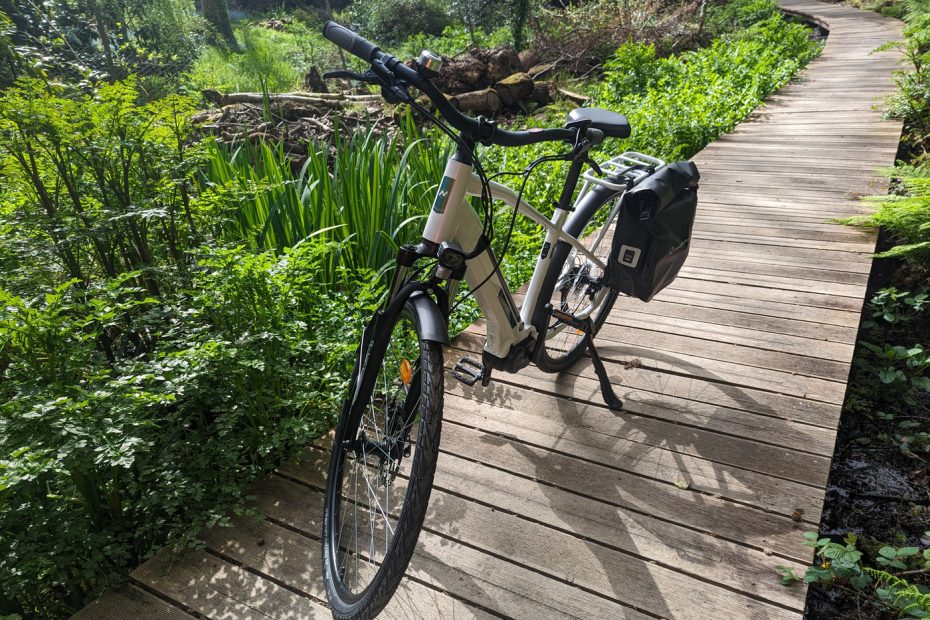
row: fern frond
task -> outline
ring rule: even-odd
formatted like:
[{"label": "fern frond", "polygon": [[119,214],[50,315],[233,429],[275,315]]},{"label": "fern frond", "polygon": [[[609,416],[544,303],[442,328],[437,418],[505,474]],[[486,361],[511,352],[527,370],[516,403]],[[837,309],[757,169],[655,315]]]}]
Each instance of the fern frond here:
[{"label": "fern frond", "polygon": [[930,594],[923,593],[913,584],[888,572],[867,567],[862,567],[864,571],[876,580],[876,590],[880,595],[882,589],[878,586],[884,586],[885,599],[901,612],[902,617],[905,614],[917,615],[913,612],[918,612],[922,614],[930,614]]}]

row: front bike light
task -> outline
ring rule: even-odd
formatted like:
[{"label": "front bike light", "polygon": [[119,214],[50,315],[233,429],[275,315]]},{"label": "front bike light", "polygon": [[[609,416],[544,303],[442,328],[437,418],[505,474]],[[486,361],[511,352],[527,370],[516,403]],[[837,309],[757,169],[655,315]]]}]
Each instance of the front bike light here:
[{"label": "front bike light", "polygon": [[456,245],[449,242],[442,242],[439,247],[437,256],[440,266],[447,268],[451,271],[455,271],[459,269],[464,265],[466,258],[465,253]]}]

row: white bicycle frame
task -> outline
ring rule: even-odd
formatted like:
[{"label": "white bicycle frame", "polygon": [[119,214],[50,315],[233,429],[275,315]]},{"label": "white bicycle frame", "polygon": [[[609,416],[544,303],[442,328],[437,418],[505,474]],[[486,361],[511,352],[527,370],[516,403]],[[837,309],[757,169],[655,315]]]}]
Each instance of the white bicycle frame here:
[{"label": "white bicycle frame", "polygon": [[[468,262],[465,279],[487,321],[487,340],[484,350],[501,359],[506,357],[514,344],[521,342],[536,332],[532,322],[543,282],[556,244],[560,241],[567,242],[579,253],[602,269],[606,268],[605,262],[593,254],[580,240],[565,232],[564,227],[572,210],[556,208],[551,220],[520,198],[512,188],[490,181],[491,198],[506,204],[545,229],[543,244],[521,308],[518,310],[510,290],[499,271],[495,272],[495,261],[489,248]],[[453,242],[467,252],[478,245],[483,230],[482,222],[467,198],[482,195],[482,183],[472,166],[450,158],[446,167],[422,236],[431,243]],[[607,175],[630,174],[634,184],[648,175],[640,171],[636,166],[646,166],[656,170],[666,165],[663,161],[639,153],[627,152],[600,165]],[[573,208],[595,184],[622,192],[629,186],[625,183],[618,184],[596,177],[589,171],[584,174],[585,183],[574,202]],[[612,221],[620,205],[616,200],[606,221]],[[597,246],[602,240],[605,229],[592,245]],[[604,288],[599,295],[607,294]]]}]

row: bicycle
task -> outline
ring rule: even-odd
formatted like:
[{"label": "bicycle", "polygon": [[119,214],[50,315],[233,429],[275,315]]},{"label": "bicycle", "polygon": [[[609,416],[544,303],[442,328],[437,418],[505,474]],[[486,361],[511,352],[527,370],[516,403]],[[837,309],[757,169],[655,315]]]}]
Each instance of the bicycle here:
[{"label": "bicycle", "polygon": [[[608,407],[622,409],[592,341],[622,291],[647,299],[674,277],[685,255],[696,198],[697,172],[669,166],[659,159],[630,151],[599,165],[590,158],[590,150],[608,138],[627,138],[632,130],[625,116],[595,107],[572,110],[564,127],[523,131],[504,130],[486,119],[469,117],[455,109],[433,83],[442,60],[425,50],[412,68],[345,27],[328,21],[323,36],[371,65],[366,72],[334,71],[323,77],[342,77],[380,86],[387,101],[409,103],[453,139],[456,149],[446,165],[419,243],[400,247],[388,299],[364,329],[350,383],[334,437],[324,503],[323,558],[325,588],[335,619],[373,618],[390,600],[407,568],[424,520],[438,455],[444,386],[443,345],[450,345],[447,324],[462,279],[487,319],[487,341],[480,361],[466,356],[456,363],[449,374],[468,385],[488,385],[493,369],[513,373],[533,362],[546,372],[564,371],[588,350]],[[522,306],[518,309],[491,248],[492,200],[500,200],[512,208],[511,231],[518,213],[545,228],[545,236]],[[519,192],[487,178],[475,153],[477,145],[523,146],[546,141],[565,142],[570,150],[559,156],[541,158],[526,169]],[[560,158],[571,163],[551,220],[521,199],[527,179],[535,164]],[[651,222],[662,224],[658,208],[678,209],[692,218],[675,229],[667,223],[648,242],[666,248],[657,253],[623,236],[644,226],[642,214],[624,222],[623,233],[613,230],[635,192],[652,205]],[[412,86],[428,97],[442,119],[437,119],[409,94]],[[477,197],[483,220],[468,198]],[[585,182],[577,198],[572,200],[581,178]]]}]

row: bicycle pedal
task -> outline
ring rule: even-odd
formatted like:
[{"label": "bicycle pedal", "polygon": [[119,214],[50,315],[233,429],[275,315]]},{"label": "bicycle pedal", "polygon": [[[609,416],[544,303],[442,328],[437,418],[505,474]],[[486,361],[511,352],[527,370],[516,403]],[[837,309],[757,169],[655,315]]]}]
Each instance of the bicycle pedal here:
[{"label": "bicycle pedal", "polygon": [[555,309],[549,304],[547,308],[551,316],[572,328],[582,331],[583,333],[587,333],[589,327],[590,319],[580,319],[568,313]]},{"label": "bicycle pedal", "polygon": [[469,356],[464,356],[455,363],[450,371],[452,377],[469,386],[475,385],[478,381],[482,380],[486,373],[486,368],[481,362]]}]

